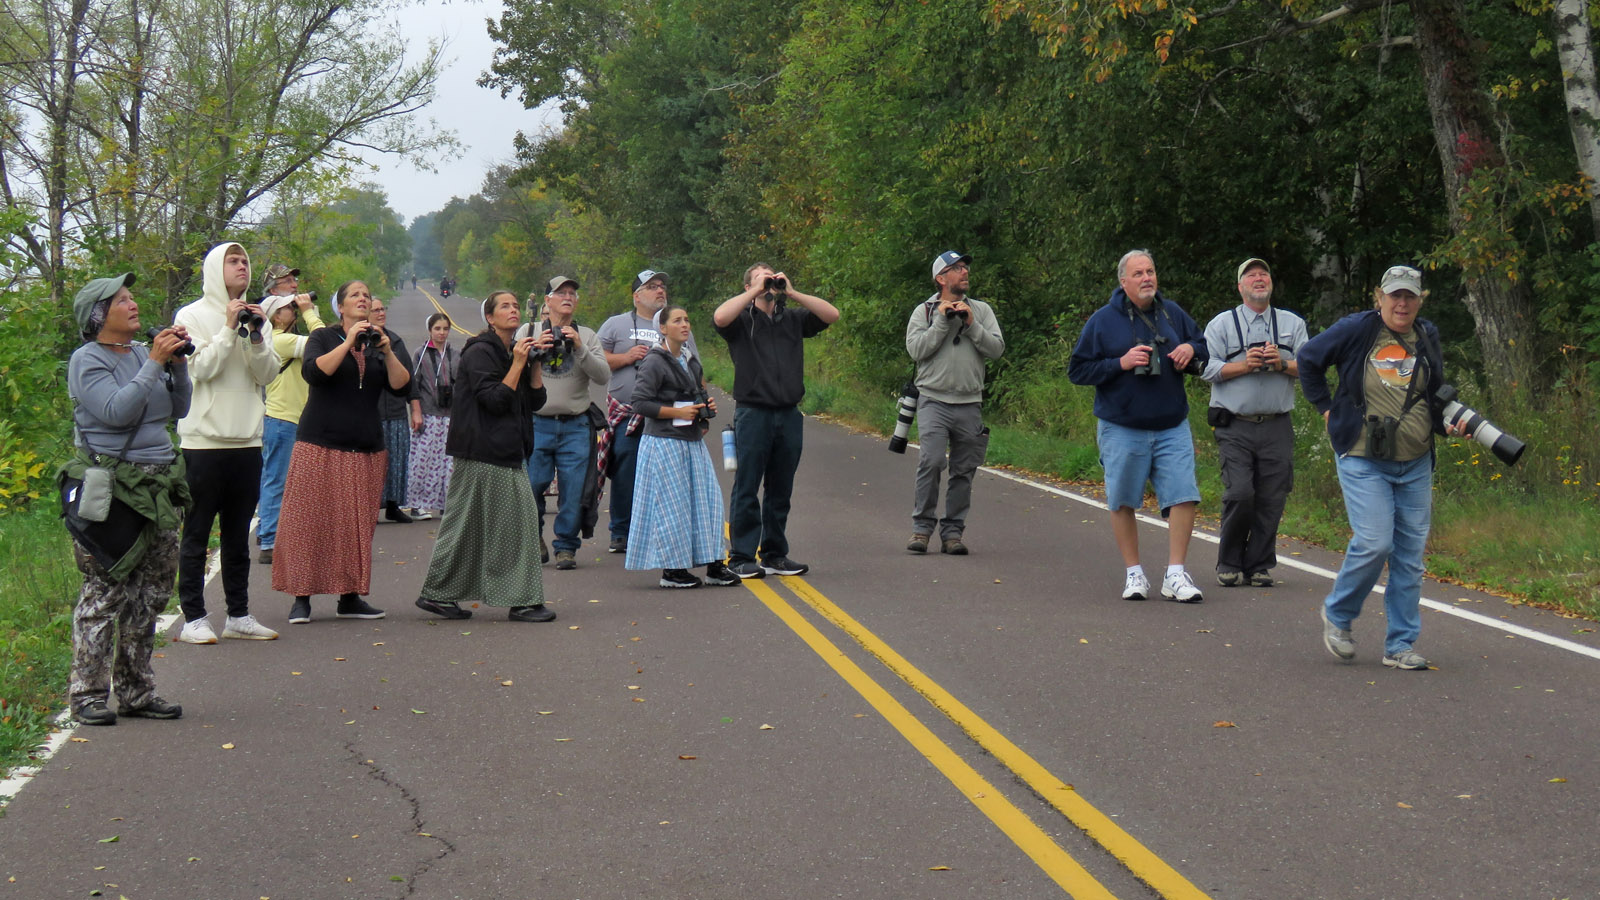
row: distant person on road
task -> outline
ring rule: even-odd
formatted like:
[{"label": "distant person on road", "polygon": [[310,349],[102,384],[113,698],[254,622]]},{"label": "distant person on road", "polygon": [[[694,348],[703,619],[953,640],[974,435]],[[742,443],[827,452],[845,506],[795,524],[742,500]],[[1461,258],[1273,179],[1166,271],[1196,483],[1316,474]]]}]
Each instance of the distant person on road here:
[{"label": "distant person on road", "polygon": [[[175,719],[182,716],[182,707],[157,696],[151,662],[157,618],[171,599],[178,558],[179,526],[190,498],[182,459],[174,450],[166,424],[186,414],[193,394],[185,356],[179,350],[190,341],[183,326],[162,329],[148,346],[137,342],[145,332],[129,288],[136,280],[131,274],[91,280],[73,299],[73,313],[84,343],[71,357],[68,372],[77,450],[57,475],[76,563],[85,580],[73,612],[69,705],[74,719],[88,725],[115,725],[118,715],[106,705],[114,684],[122,716]],[[111,471],[109,513],[100,521],[88,521],[84,481],[91,466]]]},{"label": "distant person on road", "polygon": [[518,336],[532,336],[547,400],[534,415],[534,448],[527,461],[528,474],[540,518],[542,547],[545,491],[554,479],[558,485],[558,510],[551,533],[556,570],[576,569],[576,552],[581,545],[580,514],[583,488],[595,438],[588,416],[590,385],[606,384],[610,371],[594,331],[573,321],[580,297],[578,281],[561,275],[551,278],[543,298],[545,318],[529,322],[519,330]]},{"label": "distant person on road", "polygon": [[1212,318],[1203,333],[1209,356],[1202,377],[1212,384],[1208,420],[1218,445],[1223,489],[1217,580],[1221,586],[1272,587],[1277,530],[1293,480],[1294,433],[1290,416],[1295,404],[1294,387],[1299,371],[1294,352],[1308,341],[1307,325],[1299,315],[1272,305],[1273,279],[1266,261],[1253,257],[1240,264],[1235,277],[1242,304]]},{"label": "distant person on road", "polygon": [[294,596],[288,619],[291,625],[311,622],[311,595],[338,594],[337,618],[379,619],[386,614],[362,598],[371,592],[372,542],[387,460],[379,409],[382,395],[409,397],[411,375],[388,333],[371,319],[372,296],[365,282],[351,281],[338,287],[333,302],[341,320],[311,334],[305,349],[302,372],[309,386],[309,396],[297,433],[285,493],[279,549],[273,563],[273,589]]},{"label": "distant person on road", "polygon": [[202,297],[179,310],[174,320],[185,329],[196,349],[188,364],[194,391],[189,411],[176,425],[193,502],[185,517],[179,555],[178,592],[185,621],[177,641],[194,644],[216,644],[218,639],[207,619],[204,597],[207,554],[213,523],[220,523],[219,562],[227,613],[223,639],[272,640],[279,634],[259,623],[249,612],[248,590],[250,569],[248,530],[260,496],[265,405],[263,390],[278,374],[279,361],[270,341],[263,309],[245,298],[252,282],[248,253],[237,242],[214,246],[202,264]]},{"label": "distant person on road", "polygon": [[414,273],[411,277],[411,282],[413,290],[417,289],[418,280]]},{"label": "distant person on road", "polygon": [[[626,552],[632,511],[637,449],[641,436],[642,421],[635,417],[631,406],[638,367],[650,349],[662,340],[655,319],[668,302],[668,273],[647,269],[638,273],[632,283],[632,309],[608,318],[596,333],[611,373],[608,389],[607,432],[601,439],[601,464],[611,485],[609,529],[611,538],[608,550],[613,553]],[[698,351],[692,334],[686,344],[690,354],[698,360]]]},{"label": "distant person on road", "polygon": [[[1386,633],[1383,665],[1404,670],[1424,670],[1431,663],[1413,648],[1420,633],[1420,596],[1426,540],[1431,521],[1434,434],[1465,435],[1460,423],[1445,428],[1436,392],[1445,382],[1438,330],[1419,315],[1425,297],[1420,270],[1400,264],[1387,269],[1375,294],[1375,309],[1344,317],[1299,349],[1299,381],[1307,399],[1324,415],[1352,533],[1341,567],[1321,611],[1325,648],[1346,663],[1356,656],[1351,626],[1387,562],[1389,575],[1384,598]],[[1338,369],[1338,386],[1330,396],[1326,373],[1329,366]]]},{"label": "distant person on road", "polygon": [[1151,588],[1140,563],[1136,512],[1143,504],[1146,483],[1152,481],[1163,517],[1169,518],[1168,564],[1160,592],[1167,599],[1184,603],[1202,603],[1203,595],[1186,570],[1185,563],[1199,498],[1183,376],[1186,371],[1198,371],[1208,358],[1201,330],[1184,310],[1160,293],[1154,259],[1147,250],[1131,250],[1116,264],[1119,284],[1106,304],[1090,316],[1069,359],[1069,378],[1075,384],[1095,386],[1094,413],[1098,421],[1097,436],[1113,533],[1126,567],[1123,600],[1147,600]]},{"label": "distant person on road", "polygon": [[664,588],[696,588],[703,581],[688,570],[706,565],[705,584],[720,586],[739,583],[723,562],[724,553],[722,493],[703,437],[709,428],[708,415],[716,414],[716,402],[704,393],[701,364],[686,348],[692,328],[685,308],[669,304],[660,312],[662,341],[640,361],[633,397],[635,409],[645,422],[639,445],[635,497],[625,568],[632,570],[662,569],[659,585]]},{"label": "distant person on road", "polygon": [[[974,474],[985,458],[990,430],[983,424],[981,411],[986,361],[999,358],[1004,353],[1004,340],[992,307],[969,294],[971,256],[948,250],[934,259],[931,272],[936,292],[912,311],[906,330],[905,347],[916,365],[915,384],[918,390],[917,419],[920,446],[912,515],[912,535],[906,550],[924,554],[936,527],[940,533],[942,554],[965,555],[969,552],[963,539]],[[941,471],[950,467],[944,519],[937,518]]]},{"label": "distant person on road", "polygon": [[839,310],[825,300],[799,291],[785,273],[777,272],[763,262],[746,269],[743,291],[721,303],[712,318],[719,334],[727,341],[735,372],[733,395],[737,404],[734,421],[737,467],[730,504],[731,552],[728,567],[739,578],[760,578],[767,574],[802,575],[810,567],[790,559],[786,528],[794,480],[803,448],[803,417],[797,406],[803,397],[804,339],[816,336],[839,319]]},{"label": "distant person on road", "polygon": [[429,335],[427,343],[418,353],[414,363],[415,394],[421,405],[421,424],[412,434],[410,465],[408,480],[408,503],[416,518],[431,518],[427,510],[443,511],[452,468],[452,459],[446,451],[450,412],[458,379],[459,359],[449,341],[452,325],[450,318],[444,313],[433,313],[427,320]]},{"label": "distant person on road", "polygon": [[417,607],[447,619],[469,619],[473,613],[460,604],[480,602],[491,607],[509,608],[508,618],[523,622],[552,622],[557,615],[545,606],[538,541],[540,524],[525,466],[534,444],[533,413],[546,402],[540,367],[530,359],[534,338],[513,339],[521,321],[520,304],[513,292],[492,291],[481,306],[488,329],[467,341],[461,355],[460,377],[453,401],[447,450],[455,459],[444,516]]},{"label": "distant person on road", "polygon": [[[410,524],[414,517],[401,506],[407,501],[410,463],[411,434],[422,425],[421,403],[413,387],[404,395],[380,392],[379,409],[385,448],[388,454],[381,501],[384,514],[391,522]],[[409,373],[413,364],[408,349],[399,335],[387,328],[387,304],[380,298],[373,297],[370,304],[369,321],[388,336],[395,353]]]},{"label": "distant person on road", "polygon": [[[263,311],[272,330],[272,345],[279,358],[278,373],[266,390],[266,408],[263,429],[263,461],[257,531],[260,564],[271,565],[273,556],[284,488],[300,416],[308,397],[308,387],[300,370],[308,334],[324,326],[312,296],[298,291],[298,269],[291,269],[281,263],[266,268]],[[296,330],[296,322],[304,320],[304,331]]]}]

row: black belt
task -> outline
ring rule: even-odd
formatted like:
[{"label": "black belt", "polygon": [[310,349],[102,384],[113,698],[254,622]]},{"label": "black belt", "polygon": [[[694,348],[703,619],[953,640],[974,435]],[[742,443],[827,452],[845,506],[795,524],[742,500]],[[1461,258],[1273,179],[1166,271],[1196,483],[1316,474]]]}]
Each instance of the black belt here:
[{"label": "black belt", "polygon": [[588,414],[586,411],[581,413],[569,414],[540,415],[540,417],[553,419],[563,422],[568,422],[582,418],[586,418]]},{"label": "black belt", "polygon": [[1271,413],[1255,415],[1248,415],[1235,413],[1232,417],[1236,420],[1248,421],[1253,423],[1260,424],[1289,414],[1287,413]]}]

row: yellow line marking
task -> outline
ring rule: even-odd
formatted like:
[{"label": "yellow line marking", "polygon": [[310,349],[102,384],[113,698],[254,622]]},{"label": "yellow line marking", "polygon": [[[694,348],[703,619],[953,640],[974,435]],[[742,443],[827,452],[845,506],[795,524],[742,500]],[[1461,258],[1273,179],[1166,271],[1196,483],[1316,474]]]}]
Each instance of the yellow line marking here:
[{"label": "yellow line marking", "polygon": [[884,717],[913,747],[925,757],[1047,874],[1075,900],[1117,900],[1110,892],[1051,838],[872,678],[778,594],[760,581],[746,580],[743,584]]},{"label": "yellow line marking", "polygon": [[1073,786],[1062,781],[826,597],[798,576],[783,576],[785,586],[891,670],[1092,839],[1103,846],[1134,875],[1167,900],[1210,900],[1206,894],[1077,793]]},{"label": "yellow line marking", "polygon": [[438,312],[448,316],[452,329],[457,332],[470,337],[475,336],[475,332],[465,329],[456,324],[455,318],[446,311],[435,297],[425,289],[421,287],[417,288],[435,308]]}]

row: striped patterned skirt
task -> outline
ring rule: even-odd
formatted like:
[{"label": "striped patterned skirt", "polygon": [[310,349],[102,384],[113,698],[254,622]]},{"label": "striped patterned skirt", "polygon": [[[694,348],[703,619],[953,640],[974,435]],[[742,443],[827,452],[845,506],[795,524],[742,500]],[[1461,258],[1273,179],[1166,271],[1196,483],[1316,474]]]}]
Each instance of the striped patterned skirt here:
[{"label": "striped patterned skirt", "polygon": [[273,560],[272,589],[296,596],[354,593],[369,594],[372,566],[372,542],[387,459],[384,450],[373,453],[342,451],[297,441],[292,450]]},{"label": "striped patterned skirt", "polygon": [[385,447],[388,453],[388,458],[381,499],[382,504],[404,504],[407,499],[407,488],[411,435],[408,418],[382,419]]},{"label": "striped patterned skirt", "polygon": [[539,518],[525,469],[504,467],[467,459],[456,459],[447,497],[447,505],[420,597],[437,602],[453,602],[469,608],[474,602],[501,608],[543,604],[543,595]]},{"label": "striped patterned skirt", "polygon": [[706,443],[646,435],[641,438],[637,455],[632,512],[625,565],[630,570],[667,569],[690,569],[724,558],[724,515],[721,491]]}]

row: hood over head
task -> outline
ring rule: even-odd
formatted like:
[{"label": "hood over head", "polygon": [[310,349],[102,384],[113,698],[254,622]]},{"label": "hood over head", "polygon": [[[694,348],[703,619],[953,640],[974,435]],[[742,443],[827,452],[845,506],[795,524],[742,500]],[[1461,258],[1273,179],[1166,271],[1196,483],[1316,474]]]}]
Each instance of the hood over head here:
[{"label": "hood over head", "polygon": [[[234,242],[224,242],[214,247],[205,257],[202,268],[203,283],[202,298],[223,307],[230,301],[224,278],[224,261],[230,249],[236,248],[248,258],[248,254],[240,243]],[[248,277],[243,291],[248,292],[251,283]]]}]

